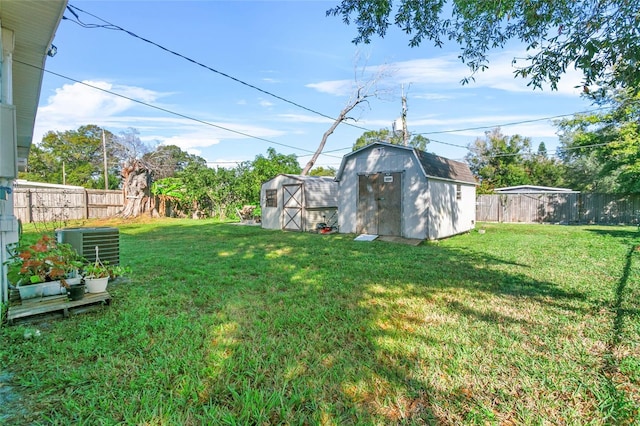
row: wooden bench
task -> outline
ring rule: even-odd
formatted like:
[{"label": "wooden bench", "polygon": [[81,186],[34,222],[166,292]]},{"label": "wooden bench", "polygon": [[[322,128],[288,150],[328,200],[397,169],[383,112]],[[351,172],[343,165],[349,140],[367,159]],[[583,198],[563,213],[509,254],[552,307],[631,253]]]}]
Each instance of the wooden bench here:
[{"label": "wooden bench", "polygon": [[111,296],[108,292],[100,293],[86,293],[82,300],[70,301],[66,295],[60,295],[38,298],[24,300],[19,304],[15,304],[8,307],[7,318],[9,324],[13,324],[14,320],[52,312],[61,312],[64,317],[68,317],[72,313],[79,313],[80,310],[91,305],[110,305],[111,301]]}]

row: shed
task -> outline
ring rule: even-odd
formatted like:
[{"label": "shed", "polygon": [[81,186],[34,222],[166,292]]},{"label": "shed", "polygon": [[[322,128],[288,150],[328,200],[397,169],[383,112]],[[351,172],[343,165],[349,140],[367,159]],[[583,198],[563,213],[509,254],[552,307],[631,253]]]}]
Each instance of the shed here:
[{"label": "shed", "polygon": [[294,231],[314,231],[319,223],[324,223],[331,226],[337,223],[338,195],[338,184],[333,177],[306,176],[287,174],[281,174],[262,184],[260,196],[260,202],[262,215],[261,219],[262,227],[268,229],[278,229]]},{"label": "shed", "polygon": [[339,183],[338,214],[339,231],[344,233],[371,234],[430,240],[443,238],[468,231],[475,227],[475,196],[477,183],[467,164],[408,147],[377,142],[345,155],[336,176]]}]

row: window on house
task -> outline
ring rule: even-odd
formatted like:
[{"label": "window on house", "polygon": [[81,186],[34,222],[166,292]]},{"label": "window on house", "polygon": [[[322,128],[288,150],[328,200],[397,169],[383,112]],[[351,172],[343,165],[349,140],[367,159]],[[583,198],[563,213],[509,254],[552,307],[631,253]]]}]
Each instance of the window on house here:
[{"label": "window on house", "polygon": [[266,207],[277,207],[277,190],[266,190]]},{"label": "window on house", "polygon": [[461,190],[461,186],[462,185],[458,184],[456,186],[456,198],[457,200],[461,200],[462,191]]}]

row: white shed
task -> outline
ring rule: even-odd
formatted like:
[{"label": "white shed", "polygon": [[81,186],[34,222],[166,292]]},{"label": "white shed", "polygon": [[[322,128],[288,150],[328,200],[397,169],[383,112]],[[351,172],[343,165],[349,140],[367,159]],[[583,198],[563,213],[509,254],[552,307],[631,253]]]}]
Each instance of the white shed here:
[{"label": "white shed", "polygon": [[477,185],[468,165],[409,147],[377,142],[345,155],[336,176],[339,186],[338,213],[339,232],[344,233],[371,234],[430,240],[443,238],[468,231],[475,227],[475,194]]},{"label": "white shed", "polygon": [[330,226],[337,224],[338,192],[338,184],[333,177],[305,176],[288,174],[281,174],[262,184],[260,197],[262,228],[298,231],[314,231],[319,223],[324,223]]}]

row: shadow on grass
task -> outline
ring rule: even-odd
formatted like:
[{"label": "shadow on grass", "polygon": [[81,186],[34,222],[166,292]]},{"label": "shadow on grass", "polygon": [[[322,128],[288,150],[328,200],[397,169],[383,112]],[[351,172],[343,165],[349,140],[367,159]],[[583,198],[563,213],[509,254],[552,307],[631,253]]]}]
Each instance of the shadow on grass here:
[{"label": "shadow on grass", "polygon": [[[59,406],[49,412],[51,420],[69,418],[90,421],[101,408],[105,417],[123,423],[229,424],[325,424],[454,423],[496,420],[491,403],[479,397],[485,392],[481,380],[467,384],[461,382],[482,358],[483,344],[494,345],[508,357],[508,347],[528,339],[523,331],[545,328],[538,318],[530,318],[506,306],[513,300],[529,299],[573,302],[585,299],[584,293],[567,291],[550,282],[533,279],[527,274],[528,266],[471,250],[429,245],[416,247],[352,242],[353,236],[298,234],[202,222],[181,222],[153,229],[121,228],[121,260],[136,272],[130,283],[114,289],[114,305],[84,336],[71,335],[74,342],[104,332],[104,341],[90,340],[80,354],[70,350],[66,341],[55,342],[58,351],[72,352],[73,359],[110,360],[78,374],[77,407]],[[63,381],[35,391],[55,395],[74,387]],[[97,402],[81,399],[95,388],[101,389]],[[59,366],[59,375],[64,377],[67,365]]]},{"label": "shadow on grass", "polygon": [[598,228],[596,229],[592,229],[586,228],[590,232],[602,236],[606,236],[613,237],[617,239],[621,239],[625,244],[630,244],[635,241],[636,244],[640,243],[640,228],[636,229],[627,227],[624,229],[609,228],[605,229]]},{"label": "shadow on grass", "polygon": [[628,354],[622,354],[618,348],[626,343],[623,338],[626,327],[625,323],[628,318],[640,316],[640,310],[637,305],[640,292],[636,282],[634,287],[629,287],[629,279],[631,275],[633,258],[640,246],[631,245],[626,253],[625,260],[621,275],[615,290],[615,298],[611,308],[613,315],[610,339],[607,346],[601,371],[601,376],[604,383],[603,388],[607,398],[602,398],[603,410],[611,421],[621,424],[631,424],[640,414],[640,409],[631,392],[627,393],[624,389],[632,389],[633,378],[628,377],[630,373],[622,373],[620,367],[625,358],[634,359]]},{"label": "shadow on grass", "polygon": [[[424,371],[434,361],[419,352],[433,353],[435,357],[450,356],[457,348],[448,333],[456,328],[450,319],[463,318],[465,322],[530,326],[528,319],[499,312],[489,305],[475,306],[468,301],[474,298],[521,297],[583,300],[583,293],[565,291],[552,283],[532,279],[522,272],[502,272],[493,267],[506,265],[517,271],[525,271],[529,266],[464,249],[451,249],[433,245],[407,247],[381,243],[356,243],[350,235],[322,236],[209,224],[185,235],[183,229],[149,231],[143,235],[145,250],[152,254],[141,267],[144,275],[167,264],[167,258],[186,259],[145,289],[152,294],[159,292],[168,273],[176,272],[171,295],[159,302],[169,317],[188,307],[206,315],[224,311],[224,320],[214,334],[214,342],[228,342],[225,346],[211,348],[215,361],[206,367],[212,371],[200,400],[209,415],[218,419],[233,418],[238,421],[275,423],[332,421],[336,423],[417,422],[445,422],[468,421],[476,407],[466,391],[442,391]],[[439,312],[432,320],[424,305]],[[428,327],[445,330],[443,334],[433,333]],[[454,416],[443,407],[454,406]]]}]

